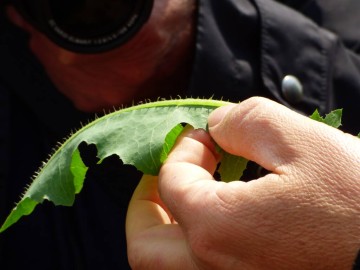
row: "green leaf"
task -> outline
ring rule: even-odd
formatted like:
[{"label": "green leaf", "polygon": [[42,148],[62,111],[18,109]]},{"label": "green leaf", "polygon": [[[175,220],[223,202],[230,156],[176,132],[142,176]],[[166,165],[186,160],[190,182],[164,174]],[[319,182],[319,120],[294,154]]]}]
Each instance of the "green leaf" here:
[{"label": "green leaf", "polygon": [[[313,114],[309,117],[312,119],[326,124],[335,128],[339,128],[342,124],[341,122],[342,116],[342,109],[339,109],[335,110],[326,115],[324,119],[319,113],[318,110],[315,110]],[[360,138],[360,133],[356,136],[359,138]]]},{"label": "green leaf", "polygon": [[163,163],[166,159],[170,151],[174,145],[178,136],[180,135],[184,128],[183,127],[181,124],[178,124],[168,133],[165,139],[165,141],[163,145],[163,150],[160,156],[160,162]]},{"label": "green leaf", "polygon": [[[76,195],[81,191],[87,169],[81,158],[78,148],[81,142],[96,145],[99,159],[101,163],[105,158],[115,154],[121,158],[124,164],[132,164],[139,170],[146,174],[157,175],[162,163],[166,158],[183,128],[182,123],[186,123],[195,128],[206,128],[208,115],[215,109],[229,103],[225,101],[193,99],[161,101],[139,105],[117,111],[100,118],[90,123],[71,136],[51,157],[38,173],[20,201],[12,211],[0,230],[1,232],[16,222],[24,215],[29,215],[34,209],[37,204],[47,200],[51,201],[56,205],[72,206]],[[221,177],[225,179],[237,179],[242,172],[244,164],[226,154],[222,162]],[[235,165],[241,164],[241,168],[237,169],[235,175],[231,169]]]},{"label": "green leaf", "polygon": [[227,182],[233,181],[236,180],[240,180],[243,173],[247,166],[248,160],[242,157],[235,156],[227,153],[223,151],[223,154],[221,163],[219,167],[218,172],[220,173],[221,179],[222,181]]},{"label": "green leaf", "polygon": [[73,154],[72,161],[70,168],[70,170],[74,178],[75,195],[76,194],[78,194],[81,190],[82,189],[85,176],[88,169],[88,168],[83,162],[81,158],[79,149],[76,149]]},{"label": "green leaf", "polygon": [[316,109],[310,117],[312,119],[319,122],[324,122],[324,121],[323,117],[319,114],[318,110]]},{"label": "green leaf", "polygon": [[4,231],[13,224],[17,222],[22,216],[31,214],[38,203],[30,198],[26,197],[24,197],[17,205],[13,210],[4,223],[0,229],[0,233]]},{"label": "green leaf", "polygon": [[341,126],[342,110],[343,109],[336,109],[325,116],[325,118],[324,118],[319,114],[318,110],[314,110],[316,111],[309,117],[312,119],[326,124],[335,128],[339,128]]}]

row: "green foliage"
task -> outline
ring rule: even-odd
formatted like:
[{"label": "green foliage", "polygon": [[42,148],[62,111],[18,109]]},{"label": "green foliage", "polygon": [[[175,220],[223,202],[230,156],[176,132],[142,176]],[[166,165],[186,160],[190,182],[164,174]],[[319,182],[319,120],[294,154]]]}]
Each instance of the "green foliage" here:
[{"label": "green foliage", "polygon": [[[326,124],[335,128],[339,128],[342,124],[341,122],[342,116],[342,109],[337,109],[333,111],[332,111],[324,117],[323,117],[319,114],[318,110],[314,110],[316,111],[309,117],[312,119]],[[360,138],[360,133],[356,136],[359,138]]]},{"label": "green foliage", "polygon": [[324,117],[323,117],[319,114],[318,110],[314,110],[316,111],[309,117],[312,119],[326,124],[335,128],[339,128],[341,125],[342,113],[342,109],[338,109],[331,112]]},{"label": "green foliage", "polygon": [[223,151],[223,154],[220,166],[219,167],[218,171],[221,176],[221,180],[225,182],[228,182],[241,179],[243,173],[247,166],[248,160],[242,157],[240,157],[228,154],[227,153]]},{"label": "green foliage", "polygon": [[[57,150],[40,170],[18,204],[12,211],[0,230],[2,232],[17,221],[24,215],[28,215],[33,211],[37,204],[47,200],[51,201],[56,205],[71,206],[75,200],[75,195],[81,191],[87,169],[81,158],[78,148],[81,143],[96,144],[99,162],[114,154],[118,155],[124,163],[133,165],[139,170],[146,174],[157,175],[162,163],[167,157],[177,138],[183,129],[182,123],[186,123],[195,128],[206,128],[208,115],[219,106],[226,105],[224,101],[193,99],[178,100],[161,101],[135,106],[120,110],[93,121],[74,134]],[[237,180],[244,168],[244,160],[225,153],[220,172],[221,178],[228,180]],[[226,163],[243,164],[237,168]]]},{"label": "green foliage", "polygon": [[[122,159],[123,163],[132,165],[145,174],[157,175],[162,164],[166,159],[178,136],[183,130],[183,123],[189,124],[194,128],[201,128],[206,129],[208,116],[215,109],[228,103],[223,101],[196,99],[178,99],[180,100],[159,101],[135,106],[117,111],[100,118],[85,126],[66,140],[50,158],[46,164],[41,168],[20,201],[12,211],[0,229],[0,233],[15,223],[23,216],[31,214],[37,205],[47,199],[56,205],[71,206],[76,196],[82,189],[87,170],[88,169],[82,160],[78,147],[83,142],[96,145],[99,164],[107,157],[116,154]],[[233,156],[219,149],[223,157],[218,171],[222,180],[227,182],[240,179],[248,161],[241,157]],[[316,110],[311,118],[338,128],[341,124],[342,110],[336,110],[322,118]]]}]

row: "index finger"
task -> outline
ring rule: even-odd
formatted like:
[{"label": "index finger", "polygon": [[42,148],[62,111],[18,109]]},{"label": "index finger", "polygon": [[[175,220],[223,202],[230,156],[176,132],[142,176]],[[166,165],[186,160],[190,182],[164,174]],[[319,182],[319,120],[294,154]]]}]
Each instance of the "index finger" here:
[{"label": "index finger", "polygon": [[210,137],[204,130],[193,130],[179,138],[175,146],[172,150],[168,158],[160,170],[159,179],[159,189],[160,195],[163,201],[167,206],[177,222],[185,224],[187,218],[195,215],[190,215],[189,212],[194,213],[195,209],[201,207],[200,202],[216,182],[213,177],[218,161],[218,156],[216,153],[215,146]]}]

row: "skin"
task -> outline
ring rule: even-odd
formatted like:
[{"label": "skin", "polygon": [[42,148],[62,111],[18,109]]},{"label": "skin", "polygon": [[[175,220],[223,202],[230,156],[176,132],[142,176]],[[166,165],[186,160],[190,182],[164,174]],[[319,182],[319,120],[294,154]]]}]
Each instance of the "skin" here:
[{"label": "skin", "polygon": [[74,53],[61,48],[53,43],[21,17],[14,8],[8,7],[8,16],[12,22],[30,34],[29,47],[45,68],[49,76],[60,92],[69,98],[80,111],[95,112],[151,98],[174,96],[183,93],[187,87],[190,68],[193,56],[195,15],[196,9],[194,0],[155,0],[152,12],[148,21],[132,39],[122,46],[108,52],[91,55]]},{"label": "skin", "polygon": [[[162,169],[159,178],[146,176],[142,179],[131,200],[126,224],[129,260],[134,269],[349,269],[360,246],[360,191],[359,178],[360,143],[358,139],[326,126],[312,121],[268,100],[253,98],[238,105],[225,107],[214,112],[209,119],[209,131],[214,140],[226,151],[253,160],[273,173],[245,184],[237,181],[227,184],[214,181],[212,176],[219,158],[210,137],[204,131],[194,131],[181,138]],[[12,7],[8,7],[8,16],[12,22],[29,33],[29,47],[42,64],[59,91],[69,98],[79,110],[93,112],[154,97],[180,94],[186,88],[192,57],[194,40],[195,0],[156,0],[154,9],[149,20],[135,37],[123,46],[108,52],[95,55],[85,55],[69,52],[55,45],[23,19]]]},{"label": "skin", "polygon": [[253,160],[271,172],[266,176],[246,183],[238,181],[227,183],[214,181],[212,176],[219,158],[212,141],[207,133],[201,130],[190,131],[179,140],[161,170],[159,177],[144,176],[136,190],[130,203],[126,226],[129,261],[133,269],[317,269],[350,269],[360,246],[360,165],[360,139],[298,114],[272,101],[262,98],[252,98],[237,105],[226,106],[214,111],[209,118],[209,132],[213,139],[226,151]]}]

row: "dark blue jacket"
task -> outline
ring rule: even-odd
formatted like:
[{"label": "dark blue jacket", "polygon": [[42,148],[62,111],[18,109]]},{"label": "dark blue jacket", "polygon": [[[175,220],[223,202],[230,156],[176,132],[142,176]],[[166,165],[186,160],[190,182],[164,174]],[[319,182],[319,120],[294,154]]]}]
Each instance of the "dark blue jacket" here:
[{"label": "dark blue jacket", "polygon": [[[360,32],[357,28],[360,23],[360,0],[319,0],[315,1],[231,0],[198,0],[197,37],[193,68],[188,93],[193,96],[221,98],[237,101],[256,95],[269,97],[307,115],[312,113],[317,107],[323,114],[334,108],[344,108],[343,129],[354,134],[360,131],[360,58],[358,54],[360,49]],[[91,147],[83,147],[85,161],[90,167],[83,190],[72,208],[55,207],[50,203],[45,203],[37,207],[34,213],[22,220],[0,236],[0,269],[108,269],[127,269],[124,223],[128,201],[140,175],[135,169],[123,166],[117,157],[112,157],[103,162],[101,166],[95,166],[96,158]],[[42,67],[27,49],[27,35],[7,22],[1,13],[0,34],[0,208],[0,223],[4,220],[20,196],[33,174],[60,140],[94,117],[76,110],[70,102],[55,89]],[[292,75],[290,81],[284,82],[285,75]]]}]

